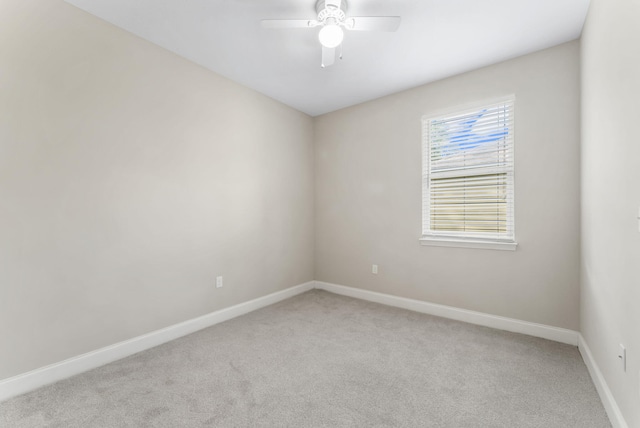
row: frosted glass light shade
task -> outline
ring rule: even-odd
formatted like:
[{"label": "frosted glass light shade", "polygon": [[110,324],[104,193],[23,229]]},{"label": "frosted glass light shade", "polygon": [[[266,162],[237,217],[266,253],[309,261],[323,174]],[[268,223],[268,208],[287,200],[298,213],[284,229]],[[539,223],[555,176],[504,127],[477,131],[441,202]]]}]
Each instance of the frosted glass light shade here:
[{"label": "frosted glass light shade", "polygon": [[327,24],[320,30],[319,35],[319,40],[322,45],[328,48],[334,48],[341,44],[344,37],[344,33],[341,27],[337,25],[333,24]]}]

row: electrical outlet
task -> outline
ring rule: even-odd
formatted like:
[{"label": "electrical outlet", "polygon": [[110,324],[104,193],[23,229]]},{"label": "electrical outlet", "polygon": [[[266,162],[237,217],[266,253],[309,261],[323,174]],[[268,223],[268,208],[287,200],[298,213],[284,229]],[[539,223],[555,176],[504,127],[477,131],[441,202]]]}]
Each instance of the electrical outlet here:
[{"label": "electrical outlet", "polygon": [[619,353],[618,357],[621,361],[622,368],[625,373],[626,371],[626,349],[623,344],[620,344],[619,347]]},{"label": "electrical outlet", "polygon": [[216,279],[216,288],[222,288],[223,286],[223,277],[221,276],[217,276]]},{"label": "electrical outlet", "polygon": [[373,264],[372,267],[372,274],[376,274],[377,276],[378,272],[378,266],[377,264]]}]

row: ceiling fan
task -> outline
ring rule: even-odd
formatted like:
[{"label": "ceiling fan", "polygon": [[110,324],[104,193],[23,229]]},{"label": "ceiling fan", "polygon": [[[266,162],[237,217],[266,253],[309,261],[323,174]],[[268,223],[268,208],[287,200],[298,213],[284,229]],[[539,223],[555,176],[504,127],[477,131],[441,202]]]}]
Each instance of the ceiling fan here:
[{"label": "ceiling fan", "polygon": [[307,28],[322,27],[317,35],[322,46],[322,57],[321,66],[326,67],[335,63],[336,49],[340,49],[339,57],[342,58],[342,43],[344,36],[344,29],[355,31],[385,31],[392,32],[398,29],[401,18],[396,16],[352,17],[347,17],[347,0],[317,0],[316,7],[317,19],[266,19],[261,21],[263,28],[276,29]]}]

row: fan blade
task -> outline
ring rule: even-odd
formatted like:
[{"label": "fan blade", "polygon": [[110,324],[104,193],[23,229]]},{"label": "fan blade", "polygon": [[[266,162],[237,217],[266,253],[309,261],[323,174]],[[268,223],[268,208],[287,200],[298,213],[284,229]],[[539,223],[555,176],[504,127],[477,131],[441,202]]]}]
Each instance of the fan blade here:
[{"label": "fan blade", "polygon": [[271,29],[279,29],[302,28],[311,28],[316,26],[320,24],[317,20],[290,20],[270,19],[261,20],[262,28]]},{"label": "fan blade", "polygon": [[383,16],[379,17],[352,17],[345,20],[345,25],[347,29],[357,31],[382,31],[393,32],[397,30],[400,24],[401,18],[398,16]]},{"label": "fan blade", "polygon": [[321,65],[323,68],[326,67],[333,65],[335,61],[335,48],[328,48],[323,46],[322,49],[322,60]]}]

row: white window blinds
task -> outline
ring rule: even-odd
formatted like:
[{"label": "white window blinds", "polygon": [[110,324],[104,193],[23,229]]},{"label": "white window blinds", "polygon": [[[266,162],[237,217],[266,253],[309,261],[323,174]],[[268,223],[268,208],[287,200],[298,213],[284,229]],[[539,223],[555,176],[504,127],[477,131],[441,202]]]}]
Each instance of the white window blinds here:
[{"label": "white window blinds", "polygon": [[423,238],[458,239],[498,242],[514,242],[514,98],[510,98],[478,108],[435,118],[423,118]]}]

